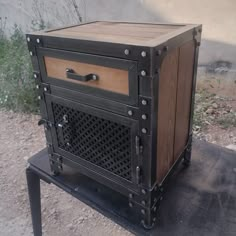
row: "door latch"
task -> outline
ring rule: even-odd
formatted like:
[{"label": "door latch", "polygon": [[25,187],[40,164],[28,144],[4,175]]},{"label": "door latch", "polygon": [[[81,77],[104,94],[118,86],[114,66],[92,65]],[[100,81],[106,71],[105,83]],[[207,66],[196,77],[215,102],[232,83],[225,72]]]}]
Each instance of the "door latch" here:
[{"label": "door latch", "polygon": [[58,136],[58,137],[60,141],[63,145],[71,146],[72,136],[73,136],[71,124],[69,121],[68,115],[64,114],[66,115],[63,115],[62,120],[61,122],[57,124]]}]

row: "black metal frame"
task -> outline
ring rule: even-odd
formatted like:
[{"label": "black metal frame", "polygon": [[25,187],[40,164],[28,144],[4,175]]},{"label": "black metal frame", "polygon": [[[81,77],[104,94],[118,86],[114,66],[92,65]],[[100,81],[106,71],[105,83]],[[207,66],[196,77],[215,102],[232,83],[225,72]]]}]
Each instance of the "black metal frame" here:
[{"label": "black metal frame", "polygon": [[[142,218],[141,222],[144,227],[148,228],[152,227],[156,220],[156,211],[163,197],[164,188],[170,175],[181,160],[185,159],[185,164],[189,164],[191,156],[192,132],[192,125],[197,68],[198,53],[201,37],[201,25],[190,28],[183,32],[165,40],[155,47],[151,47],[83,40],[41,35],[27,35],[31,40],[28,44],[29,49],[32,53],[32,61],[35,73],[37,75],[36,82],[40,86],[39,93],[41,97],[40,106],[42,116],[48,123],[46,131],[48,150],[50,157],[52,170],[56,172],[60,172],[63,164],[75,167],[82,173],[89,176],[121,193],[129,198],[130,207],[134,209],[135,214],[141,214]],[[112,120],[116,119],[121,123],[127,120],[135,127],[132,135],[134,144],[136,135],[140,138],[139,145],[139,155],[134,155],[135,162],[133,163],[132,170],[133,183],[132,184],[115,177],[103,170],[81,161],[74,162],[73,156],[56,148],[57,144],[55,129],[53,126],[53,116],[50,102],[53,98],[69,106],[83,108],[90,106],[86,112],[96,111],[96,114],[104,114]],[[158,108],[158,96],[157,92],[159,84],[159,73],[162,62],[168,52],[192,40],[195,40],[195,49],[192,92],[191,111],[189,123],[189,138],[186,146],[162,183],[158,184],[156,178],[156,155]],[[130,97],[110,92],[93,89],[94,96],[86,94],[86,86],[72,84],[47,77],[43,57],[46,55],[66,59],[94,63],[100,65],[129,70],[131,67],[134,71],[129,75]],[[137,177],[137,168],[139,168],[139,177],[140,181],[138,184],[135,177]],[[141,118],[144,113],[149,117],[146,121]],[[145,57],[140,56],[142,51],[147,52]],[[127,55],[123,54],[126,48],[130,53]],[[128,111],[131,110],[133,114],[129,118]],[[146,101],[148,105],[142,105],[142,100]],[[137,147],[133,146],[133,154]],[[146,75],[140,74],[144,70]],[[146,132],[141,131],[145,128]],[[70,99],[69,103],[66,99]]]},{"label": "black metal frame", "polygon": [[[50,85],[50,88],[48,88],[48,93],[50,93],[56,96],[62,97],[66,99],[96,107],[105,110],[124,116],[137,120],[139,119],[139,112],[140,112],[138,107],[128,105],[118,102],[104,98],[94,96],[89,94],[83,93],[73,90],[66,89],[58,86]],[[128,111],[132,110],[132,116],[128,115]],[[47,86],[47,84],[42,84],[43,87]]]}]

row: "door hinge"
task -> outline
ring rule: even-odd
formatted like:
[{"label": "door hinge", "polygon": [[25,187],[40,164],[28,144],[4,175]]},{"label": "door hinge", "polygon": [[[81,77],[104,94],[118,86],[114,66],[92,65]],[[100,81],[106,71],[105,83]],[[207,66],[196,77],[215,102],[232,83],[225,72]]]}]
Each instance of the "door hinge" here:
[{"label": "door hinge", "polygon": [[143,146],[141,145],[141,141],[139,136],[137,136],[135,137],[135,141],[136,155],[137,155],[141,154],[143,150]]}]

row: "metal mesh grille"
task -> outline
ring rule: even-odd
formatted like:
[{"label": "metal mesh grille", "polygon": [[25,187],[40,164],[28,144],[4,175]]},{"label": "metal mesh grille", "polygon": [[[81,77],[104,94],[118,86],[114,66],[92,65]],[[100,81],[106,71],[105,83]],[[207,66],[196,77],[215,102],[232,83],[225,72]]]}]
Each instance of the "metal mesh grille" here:
[{"label": "metal mesh grille", "polygon": [[58,138],[58,143],[59,147],[81,158],[107,170],[127,180],[131,180],[131,132],[130,128],[112,121],[101,118],[79,111],[54,103],[53,104],[53,110],[57,135],[59,135],[58,124],[62,123],[64,114],[68,117],[68,123],[63,126],[63,140]]}]

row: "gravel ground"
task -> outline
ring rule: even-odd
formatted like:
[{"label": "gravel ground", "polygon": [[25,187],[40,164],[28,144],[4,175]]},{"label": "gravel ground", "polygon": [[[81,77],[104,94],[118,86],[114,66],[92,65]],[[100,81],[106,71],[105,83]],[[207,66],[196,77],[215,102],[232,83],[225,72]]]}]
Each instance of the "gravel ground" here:
[{"label": "gravel ground", "polygon": [[[45,141],[43,128],[37,126],[38,116],[28,115],[10,112],[0,110],[0,236],[28,236],[32,235],[32,231],[28,197],[25,175],[25,168],[27,164],[27,159],[45,146]],[[42,195],[42,209],[43,231],[45,236],[63,236],[67,235],[74,236],[84,235],[88,236],[121,235],[132,235],[108,219],[79,201],[70,196],[54,186],[42,183],[41,187]]]}]

